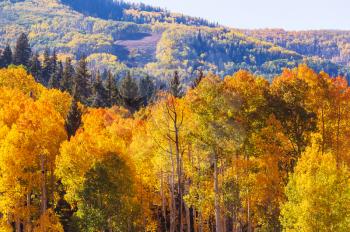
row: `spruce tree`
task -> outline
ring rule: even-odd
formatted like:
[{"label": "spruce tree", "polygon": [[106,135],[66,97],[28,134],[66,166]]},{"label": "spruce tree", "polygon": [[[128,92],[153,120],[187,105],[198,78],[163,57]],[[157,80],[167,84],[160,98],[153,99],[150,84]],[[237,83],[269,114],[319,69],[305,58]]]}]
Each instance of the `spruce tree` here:
[{"label": "spruce tree", "polygon": [[0,50],[0,68],[4,67],[4,65],[3,62],[4,64],[2,55],[3,51],[1,50]]},{"label": "spruce tree", "polygon": [[121,82],[119,87],[119,91],[122,105],[128,109],[132,112],[136,111],[139,107],[142,100],[139,95],[139,90],[137,84],[133,78],[131,77],[130,72],[128,72]]},{"label": "spruce tree", "polygon": [[2,53],[1,58],[2,62],[1,67],[6,67],[13,63],[13,61],[12,56],[13,56],[11,48],[9,44],[7,44],[3,52]]},{"label": "spruce tree", "polygon": [[154,94],[155,90],[155,87],[153,82],[150,77],[150,76],[147,75],[147,76],[141,79],[139,84],[140,94],[143,99],[143,105],[145,106],[149,104],[149,102]]},{"label": "spruce tree", "polygon": [[56,68],[55,68],[53,73],[50,78],[48,85],[49,88],[57,88],[57,90],[60,86],[60,83],[62,78],[63,72],[63,66],[61,61],[59,61]]},{"label": "spruce tree", "polygon": [[60,89],[63,91],[67,91],[72,94],[73,90],[73,80],[75,73],[74,67],[73,67],[71,58],[67,57],[63,68],[62,78],[60,82]]},{"label": "spruce tree", "polygon": [[91,91],[89,80],[91,76],[89,73],[87,66],[86,57],[82,56],[78,63],[77,68],[76,66],[76,71],[74,79],[74,84],[76,89],[75,93],[78,100],[85,104],[89,103],[88,102],[88,99],[90,95]]},{"label": "spruce tree", "polygon": [[57,55],[56,50],[54,49],[52,54],[50,58],[50,69],[51,75],[55,73],[56,73],[58,67],[57,64],[58,66]]},{"label": "spruce tree", "polygon": [[4,51],[3,50],[2,57],[4,67],[6,67],[13,63],[12,56],[12,52],[11,48],[9,44],[7,44]]},{"label": "spruce tree", "polygon": [[39,60],[39,56],[38,53],[35,53],[32,57],[29,64],[29,71],[33,76],[37,82],[43,83],[42,82],[42,71],[41,64]]},{"label": "spruce tree", "polygon": [[109,70],[105,72],[107,75],[105,81],[105,86],[107,98],[107,102],[106,100],[107,106],[109,106],[110,107],[118,103],[118,95],[119,95],[116,81],[114,76],[110,70]]},{"label": "spruce tree", "polygon": [[102,83],[100,72],[98,72],[96,78],[96,79],[93,85],[93,93],[92,106],[95,107],[105,107],[106,105],[107,98],[106,93],[106,91]]},{"label": "spruce tree", "polygon": [[52,74],[51,69],[51,63],[50,52],[49,48],[46,48],[43,55],[44,59],[43,57],[42,74],[43,84],[46,85],[47,85]]},{"label": "spruce tree", "polygon": [[16,43],[15,51],[14,54],[13,59],[13,63],[16,65],[23,65],[27,67],[28,67],[31,56],[31,50],[28,39],[26,34],[22,33],[18,39]]},{"label": "spruce tree", "polygon": [[182,97],[183,93],[183,92],[180,80],[179,75],[177,71],[175,71],[174,74],[173,78],[170,82],[170,92],[173,96],[178,98]]},{"label": "spruce tree", "polygon": [[71,137],[75,135],[82,122],[81,120],[82,114],[82,113],[78,106],[77,101],[75,96],[74,95],[72,101],[65,123],[65,128],[68,136],[68,140],[70,140]]},{"label": "spruce tree", "polygon": [[62,184],[61,180],[58,180],[56,186],[58,187],[56,187],[58,194],[58,199],[54,210],[60,221],[62,225],[65,232],[71,232],[78,231],[78,230],[74,228],[73,215],[75,211],[75,210],[72,206],[65,198],[66,193],[64,185]]}]

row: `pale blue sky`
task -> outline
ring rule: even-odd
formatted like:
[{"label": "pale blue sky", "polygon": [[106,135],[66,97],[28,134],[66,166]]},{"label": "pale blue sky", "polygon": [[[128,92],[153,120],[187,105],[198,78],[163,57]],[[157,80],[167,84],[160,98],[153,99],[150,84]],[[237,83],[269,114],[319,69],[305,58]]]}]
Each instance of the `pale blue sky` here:
[{"label": "pale blue sky", "polygon": [[205,18],[223,25],[239,28],[283,28],[289,30],[324,29],[339,29],[350,30],[350,0],[126,0],[130,2],[143,2],[151,5],[164,7],[172,11]]}]

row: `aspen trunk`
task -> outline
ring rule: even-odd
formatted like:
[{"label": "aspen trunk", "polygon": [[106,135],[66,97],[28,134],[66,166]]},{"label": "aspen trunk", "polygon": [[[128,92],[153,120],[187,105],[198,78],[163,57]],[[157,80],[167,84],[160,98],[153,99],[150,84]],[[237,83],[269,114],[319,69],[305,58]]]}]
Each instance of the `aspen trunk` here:
[{"label": "aspen trunk", "polygon": [[174,191],[174,187],[172,183],[171,185],[171,189],[170,198],[171,202],[170,207],[170,232],[175,232],[176,224],[175,207]]},{"label": "aspen trunk", "polygon": [[17,217],[15,223],[15,228],[16,232],[21,232],[21,223],[19,219]]},{"label": "aspen trunk", "polygon": [[176,164],[178,180],[178,215],[179,231],[182,232],[183,232],[182,212],[183,210],[182,187],[182,173],[181,168],[182,164],[181,163],[179,139],[179,130],[177,124],[177,115],[175,112],[174,117],[174,122],[175,140]]},{"label": "aspen trunk", "polygon": [[174,191],[175,191],[174,181],[175,177],[174,178],[175,173],[175,169],[174,164],[175,166],[172,153],[171,144],[170,147],[170,153],[169,151],[172,168],[172,171],[170,180],[171,190],[171,195],[170,193],[171,199],[170,216],[170,232],[174,232],[176,227],[176,218],[175,213],[176,207]]},{"label": "aspen trunk", "polygon": [[324,112],[323,105],[322,108],[321,114],[322,128],[322,155],[324,154],[325,146],[325,125]]},{"label": "aspen trunk", "polygon": [[190,212],[189,207],[185,204],[186,217],[187,231],[187,232],[191,232],[191,227]]},{"label": "aspen trunk", "polygon": [[339,150],[340,144],[339,146],[340,137],[339,139],[340,135],[340,129],[341,113],[341,109],[340,102],[338,108],[337,123],[337,127],[336,144],[336,157],[337,167],[339,167],[339,161],[340,163],[339,156]]},{"label": "aspen trunk", "polygon": [[[29,214],[26,222],[24,227],[24,231],[26,232],[30,232],[32,230],[31,219],[30,214]],[[27,193],[27,208],[28,212],[30,212],[31,202],[31,193]]]},{"label": "aspen trunk", "polygon": [[49,199],[51,203],[51,208],[54,204],[54,200],[55,186],[55,181],[54,170],[54,166],[53,162],[51,162],[50,167],[50,192],[51,190],[50,195],[50,199]]},{"label": "aspen trunk", "polygon": [[250,203],[249,194],[248,192],[247,207],[247,232],[251,232],[251,224],[250,220],[251,222],[250,215]]},{"label": "aspen trunk", "polygon": [[221,218],[220,199],[219,200],[220,193],[219,189],[218,170],[218,158],[216,153],[214,153],[214,160],[213,158],[214,166],[214,182],[215,208],[215,216],[216,232],[222,232],[221,222]]},{"label": "aspen trunk", "polygon": [[45,161],[45,158],[43,154],[41,157],[41,166],[42,184],[41,188],[42,188],[41,202],[41,206],[42,214],[46,212],[47,208],[47,196],[46,179]]},{"label": "aspen trunk", "polygon": [[199,212],[199,221],[198,225],[199,223],[198,228],[198,232],[203,232],[203,223],[202,214],[203,213]]},{"label": "aspen trunk", "polygon": [[163,172],[161,169],[161,191],[162,207],[162,215],[164,222],[164,226],[165,232],[167,232],[168,231],[167,224],[166,207],[166,202],[164,194]]}]

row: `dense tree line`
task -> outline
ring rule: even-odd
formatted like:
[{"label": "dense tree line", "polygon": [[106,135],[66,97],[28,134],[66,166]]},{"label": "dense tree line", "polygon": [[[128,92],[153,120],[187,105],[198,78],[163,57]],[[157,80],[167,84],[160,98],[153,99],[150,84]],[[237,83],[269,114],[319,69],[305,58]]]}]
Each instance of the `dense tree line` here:
[{"label": "dense tree line", "polygon": [[350,61],[350,56],[348,46],[348,38],[350,34],[348,31],[326,30],[304,31],[287,31],[280,29],[264,29],[262,30],[241,30],[246,34],[275,44],[290,50],[298,52],[299,54],[311,56],[316,56],[328,59],[336,62],[340,64],[348,65]]},{"label": "dense tree line", "polygon": [[[182,77],[176,72],[169,82],[169,89],[158,92],[156,100],[136,112],[118,106],[94,108],[82,104],[86,89],[76,87],[71,94],[52,88],[47,88],[33,79],[23,67],[11,66],[6,69],[0,69],[0,123],[1,127],[0,148],[0,228],[4,231],[178,231],[198,232],[261,231],[349,231],[350,180],[349,157],[350,90],[346,78],[332,77],[323,72],[317,73],[304,64],[294,69],[287,69],[271,83],[246,71],[240,71],[223,79],[216,75],[200,73],[187,92],[182,85]],[[128,103],[133,101],[130,91],[136,91],[137,86],[127,74],[119,91]],[[101,93],[101,74],[97,73],[93,88],[94,104],[98,104],[101,95],[112,96],[114,92]],[[80,79],[86,71],[83,58],[75,70]]]},{"label": "dense tree line", "polygon": [[[210,71],[223,77],[241,69],[249,70],[256,75],[262,75],[270,80],[275,76],[281,73],[284,68],[293,68],[305,63],[318,72],[323,70],[333,76],[341,75],[349,77],[349,69],[347,65],[349,33],[340,31],[305,32],[301,33],[293,32],[244,32],[222,27],[214,27],[192,26],[174,23],[175,19],[171,17],[168,18],[171,23],[158,23],[138,24],[127,22],[90,17],[86,15],[98,16],[94,13],[82,14],[70,9],[66,5],[54,0],[27,0],[19,4],[12,4],[7,1],[3,2],[2,12],[5,16],[0,21],[0,28],[5,29],[0,38],[3,49],[7,41],[16,41],[14,35],[18,35],[25,30],[29,34],[33,50],[43,53],[47,45],[56,50],[58,57],[76,54],[77,58],[86,53],[88,61],[103,72],[105,68],[117,73],[130,67],[141,70],[158,79],[169,79],[176,69],[182,76],[189,77],[185,81],[190,84],[191,79],[197,76],[197,70]],[[139,7],[133,6],[124,11],[127,16],[139,21],[146,18],[156,22],[158,17],[162,17],[157,8],[151,10],[146,7]],[[69,1],[79,3],[83,9],[87,3],[92,6],[90,10],[99,11],[107,17],[108,13],[102,9],[113,11],[113,6],[104,6],[102,1]],[[142,45],[144,41],[149,41],[146,47]],[[176,17],[181,18],[181,14]]]},{"label": "dense tree line", "polygon": [[87,61],[85,56],[82,56],[74,66],[70,57],[66,58],[64,62],[58,60],[56,50],[51,51],[47,48],[42,55],[42,60],[39,54],[32,51],[26,34],[21,34],[17,41],[13,54],[10,46],[8,44],[3,51],[0,51],[0,67],[6,67],[10,65],[22,65],[32,74],[36,81],[49,88],[53,88],[65,91],[76,97],[77,100],[87,105],[97,107],[110,107],[114,105],[120,105],[132,111],[138,110],[139,108],[148,104],[154,97],[158,87],[154,80],[149,76],[141,77],[138,80],[132,77],[130,72],[127,72],[124,77],[117,81],[117,77],[109,70],[103,70],[102,74],[100,70],[94,71],[89,70]]}]

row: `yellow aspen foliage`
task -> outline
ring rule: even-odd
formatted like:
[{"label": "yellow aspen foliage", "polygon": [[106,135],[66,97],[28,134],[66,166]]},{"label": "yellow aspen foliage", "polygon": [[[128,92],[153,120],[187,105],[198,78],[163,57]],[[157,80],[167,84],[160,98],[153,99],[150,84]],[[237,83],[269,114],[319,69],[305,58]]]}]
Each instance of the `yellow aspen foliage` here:
[{"label": "yellow aspen foliage", "polygon": [[5,87],[1,87],[3,88],[0,88],[1,93],[0,96],[0,121],[7,126],[10,127],[16,122],[28,103],[31,99],[20,91],[16,89],[12,89]]},{"label": "yellow aspen foliage", "polygon": [[61,92],[60,90],[54,89],[46,89],[44,90],[43,90],[38,100],[38,101],[43,103],[44,104],[50,104],[61,116],[61,117],[65,119],[69,111],[71,102],[71,96],[66,92]]},{"label": "yellow aspen foliage", "polygon": [[[128,144],[131,140],[132,125],[132,121],[115,112],[115,109],[108,110],[102,109],[89,109],[83,117],[83,125],[71,139],[62,143],[59,156],[56,161],[57,166],[56,173],[66,188],[66,193],[65,197],[70,203],[79,206],[76,215],[81,221],[81,225],[83,232],[89,228],[102,229],[100,228],[125,231],[125,228],[136,228],[140,226],[136,219],[138,213],[134,208],[137,204],[134,197],[134,168],[131,160],[126,158],[126,151]],[[133,220],[127,220],[128,217],[133,218]],[[103,210],[107,210],[105,214]]]},{"label": "yellow aspen foliage", "polygon": [[33,98],[37,98],[43,90],[44,88],[43,86],[35,82],[34,78],[30,75],[27,72],[24,68],[20,67],[10,67],[6,69],[0,69],[0,87],[5,87],[18,89],[19,90],[23,93]]},{"label": "yellow aspen foliage", "polygon": [[294,172],[290,177],[286,190],[287,202],[282,205],[281,220],[283,231],[290,232],[298,231],[308,232],[319,231],[317,232],[330,231],[341,232],[350,230],[350,175],[349,168],[344,165],[338,165],[334,156],[331,152],[322,154],[317,145],[308,148],[302,156],[297,165]]},{"label": "yellow aspen foliage", "polygon": [[[111,134],[108,130],[113,130],[112,126],[116,127],[118,123],[117,120],[123,121],[121,117],[109,110],[99,109],[90,109],[83,117],[83,127],[78,130],[77,134],[68,141],[63,142],[60,150],[60,154],[56,162],[58,166],[56,172],[58,176],[62,178],[62,182],[67,186],[67,199],[73,200],[82,185],[84,181],[84,174],[91,168],[93,164],[101,160],[109,153],[115,153],[119,155],[124,155],[126,146],[124,139],[113,139],[117,136]],[[119,123],[124,123],[124,121]]]},{"label": "yellow aspen foliage", "polygon": [[223,215],[225,211],[222,202],[222,173],[225,169],[224,164],[230,161],[238,147],[244,134],[241,125],[236,117],[240,104],[239,96],[235,93],[227,90],[223,81],[217,76],[210,74],[203,79],[197,87],[188,93],[185,99],[190,108],[192,113],[191,117],[192,121],[189,125],[190,135],[194,143],[194,148],[199,150],[198,154],[202,156],[200,159],[210,164],[207,167],[210,174],[208,176],[212,182],[212,186],[211,190],[213,194],[216,230],[221,232],[223,227]]},{"label": "yellow aspen foliage", "polygon": [[[26,105],[15,124],[11,128],[1,144],[0,151],[0,169],[2,173],[0,180],[0,190],[3,194],[0,197],[0,211],[4,213],[3,220],[24,220],[30,225],[33,215],[37,215],[41,208],[45,209],[49,200],[54,200],[49,195],[49,188],[53,191],[54,180],[55,158],[58,153],[61,142],[66,139],[66,133],[64,129],[64,120],[51,106],[29,100]],[[33,202],[35,201],[39,200],[39,204]]]}]

